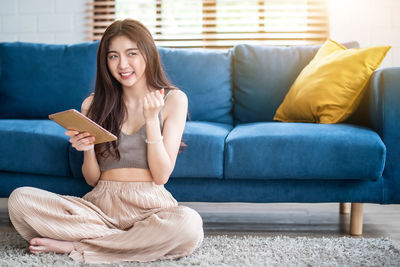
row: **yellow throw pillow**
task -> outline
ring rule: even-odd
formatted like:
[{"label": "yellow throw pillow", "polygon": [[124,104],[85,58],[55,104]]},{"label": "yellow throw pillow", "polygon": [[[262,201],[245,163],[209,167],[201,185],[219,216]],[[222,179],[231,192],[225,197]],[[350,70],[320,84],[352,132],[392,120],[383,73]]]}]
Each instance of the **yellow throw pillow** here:
[{"label": "yellow throw pillow", "polygon": [[391,47],[389,46],[383,46],[358,49],[347,49],[341,45],[331,40],[327,40],[312,60],[301,72],[291,87],[284,100],[278,108],[273,120],[288,122],[306,122],[329,123],[336,123],[344,121],[358,106],[361,100],[364,89],[370,77],[374,71],[380,64]]}]

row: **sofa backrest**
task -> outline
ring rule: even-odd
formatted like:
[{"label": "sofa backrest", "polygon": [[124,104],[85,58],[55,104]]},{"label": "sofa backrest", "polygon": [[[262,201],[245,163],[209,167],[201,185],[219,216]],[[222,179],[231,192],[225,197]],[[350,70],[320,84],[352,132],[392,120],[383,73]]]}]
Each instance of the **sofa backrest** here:
[{"label": "sofa backrest", "polygon": [[67,109],[74,108],[79,110],[83,99],[93,91],[94,87],[96,67],[96,57],[98,42],[92,42],[70,45],[42,44],[14,42],[15,43],[0,43],[0,118],[14,118],[37,119],[48,118],[49,114]]},{"label": "sofa backrest", "polygon": [[[320,45],[312,46],[269,46],[240,44],[233,48],[233,94],[234,102],[233,115],[236,123],[244,123],[262,121],[272,121],[276,111],[295,80],[304,67],[310,62],[320,47]],[[358,47],[358,42],[351,42],[343,44],[349,48]]]},{"label": "sofa backrest", "polygon": [[[81,103],[94,89],[96,70],[96,55],[99,42],[89,42],[71,45],[62,45],[12,42],[14,43],[0,43],[0,118],[45,119],[52,113],[73,108],[80,110]],[[224,51],[200,49],[173,49],[159,47],[161,60],[171,81],[188,95],[190,119],[196,121],[206,121],[233,124],[232,111],[232,57],[230,51]]]},{"label": "sofa backrest", "polygon": [[189,114],[190,120],[197,121],[206,121],[224,123],[229,124],[233,124],[232,109],[232,58],[231,51],[226,51],[202,49],[183,49],[161,48],[160,46],[159,51],[162,63],[167,74],[172,83],[178,87],[187,94],[189,103]]}]

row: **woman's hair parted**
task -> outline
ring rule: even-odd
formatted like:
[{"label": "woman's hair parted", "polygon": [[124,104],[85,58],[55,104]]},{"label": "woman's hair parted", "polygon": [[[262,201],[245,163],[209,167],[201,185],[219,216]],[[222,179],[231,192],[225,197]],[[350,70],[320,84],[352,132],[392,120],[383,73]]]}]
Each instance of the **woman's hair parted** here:
[{"label": "woman's hair parted", "polygon": [[[167,91],[178,89],[169,82],[162,67],[158,51],[151,34],[147,28],[141,23],[135,20],[129,19],[124,20],[118,20],[112,23],[105,31],[100,42],[97,53],[97,69],[95,89],[92,103],[88,111],[88,116],[97,123],[117,136],[120,136],[121,127],[127,113],[127,110],[123,98],[123,92],[121,84],[114,78],[108,68],[107,61],[107,56],[112,39],[118,36],[124,36],[135,42],[146,63],[145,71],[145,75],[148,86],[159,90],[163,88]],[[118,159],[120,158],[117,141],[95,145],[96,154],[106,158],[110,155]]]}]

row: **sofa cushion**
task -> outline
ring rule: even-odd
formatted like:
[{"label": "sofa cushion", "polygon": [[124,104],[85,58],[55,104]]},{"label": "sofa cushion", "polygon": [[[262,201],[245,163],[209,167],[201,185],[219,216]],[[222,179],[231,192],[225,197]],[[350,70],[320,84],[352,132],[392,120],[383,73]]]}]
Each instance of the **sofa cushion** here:
[{"label": "sofa cushion", "polygon": [[0,118],[15,118],[34,119],[47,118],[48,114],[53,113],[67,109],[74,108],[79,110],[83,100],[94,88],[96,65],[96,55],[98,42],[92,42],[70,45],[43,44],[25,43],[16,42],[14,43],[0,43]]},{"label": "sofa cushion", "polygon": [[189,116],[192,121],[206,121],[232,124],[233,121],[231,113],[232,107],[232,80],[231,53],[226,51],[199,49],[175,49],[158,47],[162,63],[172,83],[178,87],[187,94],[189,102]]},{"label": "sofa cushion", "polygon": [[313,59],[301,72],[291,87],[284,100],[276,112],[274,120],[289,122],[306,122],[329,123],[337,123],[342,122],[350,116],[357,108],[364,94],[365,89],[371,75],[380,64],[389,50],[391,46],[380,46],[358,49],[348,49],[331,40],[327,40],[324,45],[320,48]]},{"label": "sofa cushion", "polygon": [[375,180],[382,176],[386,154],[386,147],[376,132],[369,129],[358,126],[343,124],[324,124],[263,122],[238,125],[231,131],[226,140],[225,163],[225,178],[232,179],[351,179]]},{"label": "sofa cushion", "polygon": [[18,172],[34,174],[62,176],[70,176],[68,160],[68,136],[65,135],[65,130],[54,122],[47,120],[22,120],[0,119],[0,152],[0,171]]},{"label": "sofa cushion", "polygon": [[[178,154],[176,165],[171,177],[178,178],[223,178],[224,147],[224,143],[227,136],[232,127],[231,125],[218,123],[206,122],[196,122],[188,121],[186,124],[182,140],[187,146],[183,152]],[[83,160],[83,153],[76,150],[70,146],[69,149],[69,155],[71,170],[74,177],[82,177],[81,167]]]},{"label": "sofa cushion", "polygon": [[[234,47],[233,52],[233,75],[234,87],[233,96],[235,100],[233,116],[240,123],[267,121],[273,121],[274,114],[284,98],[289,89],[301,71],[312,59],[320,46],[295,46],[285,47],[241,44]],[[342,44],[348,48],[359,47],[357,42],[350,42]]]},{"label": "sofa cushion", "polygon": [[178,155],[175,168],[171,176],[171,177],[198,178],[196,177],[209,178],[223,178],[224,150],[225,139],[233,126],[219,123],[197,122],[189,122],[186,123],[182,140],[187,146],[185,150]]}]

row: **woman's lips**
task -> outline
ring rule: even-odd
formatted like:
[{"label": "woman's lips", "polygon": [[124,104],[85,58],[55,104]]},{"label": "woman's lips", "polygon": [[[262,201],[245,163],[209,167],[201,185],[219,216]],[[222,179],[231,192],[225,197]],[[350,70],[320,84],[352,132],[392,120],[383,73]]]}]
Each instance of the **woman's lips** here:
[{"label": "woman's lips", "polygon": [[121,78],[124,80],[131,78],[133,76],[134,72],[133,71],[131,72],[120,73]]}]

